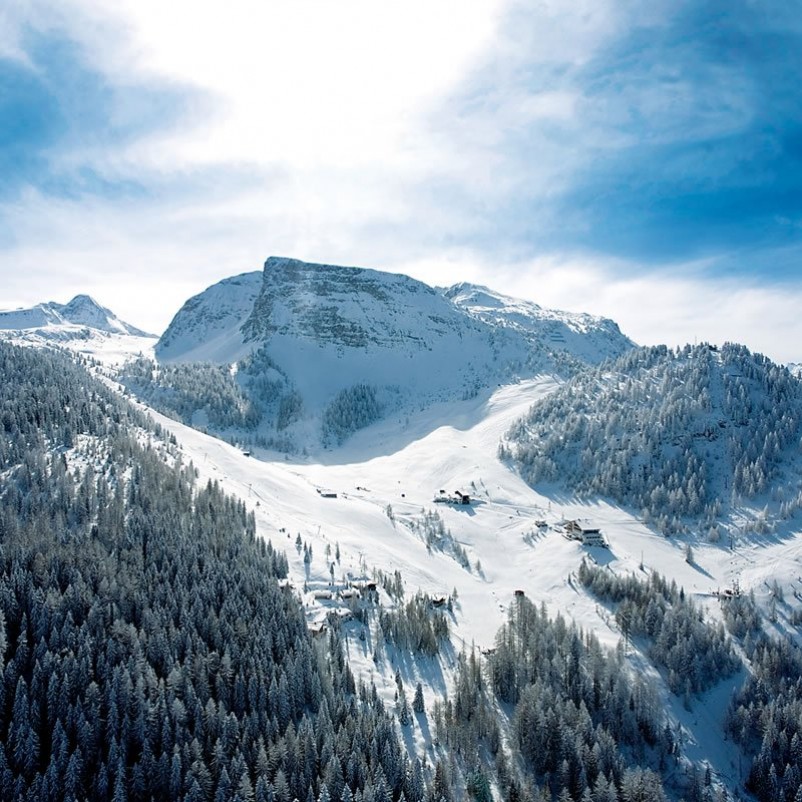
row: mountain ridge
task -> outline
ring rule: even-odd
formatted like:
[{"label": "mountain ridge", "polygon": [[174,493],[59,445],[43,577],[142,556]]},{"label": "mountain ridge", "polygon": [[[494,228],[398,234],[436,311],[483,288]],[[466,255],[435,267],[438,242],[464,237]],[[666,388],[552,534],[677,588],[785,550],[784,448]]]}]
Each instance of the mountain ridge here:
[{"label": "mountain ridge", "polygon": [[534,302],[505,295],[483,285],[462,282],[441,290],[444,296],[476,318],[492,325],[498,325],[539,337],[554,345],[570,346],[571,352],[593,363],[597,362],[599,354],[606,358],[617,356],[616,349],[609,346],[623,336],[617,323],[610,319],[586,313],[574,313],[544,308]]},{"label": "mountain ridge", "polygon": [[[283,257],[269,257],[261,274],[253,272],[225,279],[185,302],[155,346],[155,355],[162,365],[203,363],[234,366],[230,384],[238,383],[252,402],[263,410],[267,425],[283,432],[289,426],[309,445],[318,424],[337,432],[335,441],[395,410],[419,408],[436,402],[473,397],[482,390],[540,374],[567,376],[585,366],[622,353],[634,345],[611,320],[545,311],[536,305],[495,294],[508,316],[486,317],[460,294],[457,303],[445,292],[408,276],[365,268],[319,264]],[[136,378],[140,391],[150,372],[143,365]]]},{"label": "mountain ridge", "polygon": [[68,339],[70,335],[79,336],[76,330],[83,327],[109,334],[118,334],[142,337],[155,337],[150,334],[121,320],[109,309],[103,306],[87,294],[78,294],[65,304],[52,301],[41,303],[29,308],[0,311],[0,331],[26,331],[31,329],[49,331],[55,338]]}]

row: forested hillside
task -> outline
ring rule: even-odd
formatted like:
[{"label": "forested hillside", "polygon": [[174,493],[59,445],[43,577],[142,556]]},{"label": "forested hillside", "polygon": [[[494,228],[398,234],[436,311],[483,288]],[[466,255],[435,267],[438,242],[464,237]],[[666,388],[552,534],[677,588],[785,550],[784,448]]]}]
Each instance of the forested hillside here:
[{"label": "forested hillside", "polygon": [[[663,802],[666,798],[659,772],[674,762],[675,742],[653,683],[635,678],[626,665],[622,653],[603,649],[597,639],[558,616],[554,618],[521,596],[510,609],[508,622],[498,634],[494,651],[489,655],[487,677],[474,655],[461,657],[453,695],[434,711],[439,735],[462,760],[478,800],[488,801],[489,782],[497,782],[508,800],[578,800]],[[522,757],[522,764],[510,759],[509,749],[503,749],[505,709],[511,709],[509,733],[513,753]]]},{"label": "forested hillside", "polygon": [[250,431],[262,420],[261,408],[248,398],[229,367],[207,363],[191,363],[158,365],[143,356],[125,363],[118,379],[130,390],[151,407],[188,425],[203,425],[218,430],[237,428]]},{"label": "forested hillside", "polygon": [[286,559],[255,537],[253,519],[242,504],[225,496],[214,484],[196,487],[193,467],[140,416],[64,355],[0,345],[0,410],[3,432],[0,470],[0,799],[31,801],[136,800],[282,802],[293,800],[422,800],[425,792],[421,766],[403,756],[393,723],[371,688],[356,688],[334,635],[322,651],[310,640],[299,604],[275,580],[286,572]]},{"label": "forested hillside", "polygon": [[[726,727],[729,733],[752,758],[745,786],[762,802],[798,802],[802,797],[802,656],[797,645],[789,638],[771,638],[761,631],[758,620],[746,633],[743,640],[752,670],[743,686],[732,699],[727,712]],[[754,607],[753,602],[748,601],[738,607]]]},{"label": "forested hillside", "polygon": [[652,573],[646,582],[632,576],[620,577],[600,567],[583,561],[578,572],[578,580],[598,598],[615,606],[615,618],[625,638],[644,638],[647,642],[647,651],[653,662],[667,671],[667,685],[674,694],[684,694],[686,706],[690,706],[692,695],[703,692],[735,672],[741,665],[727,637],[723,625],[713,626],[707,623],[703,613],[676,583],[670,583],[657,573]]},{"label": "forested hillside", "polygon": [[798,460],[802,419],[802,383],[787,370],[739,345],[728,344],[719,349],[705,345],[672,350],[662,346],[636,349],[601,367],[579,374],[552,395],[534,404],[529,413],[509,430],[500,454],[512,458],[529,484],[555,481],[582,495],[601,494],[638,509],[665,534],[684,529],[687,518],[702,522],[711,540],[718,536],[716,521],[741,500],[759,499],[770,502],[776,515],[788,518],[802,503],[799,487]]},{"label": "forested hillside", "polygon": [[[157,364],[144,356],[129,360],[120,370],[118,379],[126,388],[151,407],[190,426],[211,430],[231,441],[285,451],[299,450],[299,444],[292,427],[308,414],[301,395],[262,347],[240,360],[234,367],[203,362]],[[383,407],[373,386],[360,383],[339,391],[319,413],[312,427],[318,430],[318,439],[327,445],[340,445],[349,435],[381,418]]]}]

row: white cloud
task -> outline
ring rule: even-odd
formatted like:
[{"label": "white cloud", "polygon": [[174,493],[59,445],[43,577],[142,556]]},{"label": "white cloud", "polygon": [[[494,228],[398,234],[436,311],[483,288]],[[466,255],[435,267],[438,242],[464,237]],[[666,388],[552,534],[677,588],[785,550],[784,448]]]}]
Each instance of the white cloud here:
[{"label": "white cloud", "polygon": [[[487,46],[494,33],[501,0],[477,0],[467,4],[444,0],[408,0],[404,3],[376,3],[369,0],[270,2],[231,0],[224,5],[186,1],[132,0],[114,5],[117,28],[127,31],[124,46],[111,49],[93,37],[109,24],[109,4],[93,0],[71,0],[83,21],[77,33],[104,70],[123,84],[131,74],[200,88],[219,102],[203,124],[160,142],[147,142],[147,157],[165,164],[185,163],[251,162],[262,165],[276,163],[304,168],[335,163],[341,167],[402,161],[410,168],[422,144],[418,141],[420,113],[426,105],[457,84],[479,52]],[[68,14],[59,17],[68,25]]]}]

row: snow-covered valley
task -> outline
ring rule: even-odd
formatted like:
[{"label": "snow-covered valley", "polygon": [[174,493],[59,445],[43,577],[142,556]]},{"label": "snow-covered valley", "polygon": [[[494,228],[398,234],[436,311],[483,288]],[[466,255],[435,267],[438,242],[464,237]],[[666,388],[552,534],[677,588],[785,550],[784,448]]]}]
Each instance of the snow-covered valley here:
[{"label": "snow-covered valley", "polygon": [[[660,536],[629,511],[600,500],[577,500],[555,486],[533,489],[495,455],[500,437],[535,399],[556,389],[555,380],[546,377],[499,388],[483,397],[431,407],[407,418],[383,421],[359,433],[339,450],[323,453],[323,461],[291,459],[287,455],[259,451],[253,454],[158,415],[205,479],[216,481],[227,491],[243,499],[256,516],[258,534],[287,551],[293,584],[304,603],[309,626],[316,630],[329,614],[346,603],[317,597],[330,586],[347,587],[348,579],[400,572],[408,597],[420,589],[433,597],[454,597],[451,646],[436,659],[407,660],[389,650],[386,657],[371,639],[361,640],[362,623],[345,624],[349,658],[356,674],[376,682],[387,703],[393,704],[397,668],[410,689],[421,680],[428,700],[444,697],[451,690],[456,654],[463,650],[489,651],[517,592],[595,633],[611,649],[624,637],[611,612],[577,583],[576,573],[582,560],[592,560],[618,574],[659,572],[689,592],[713,621],[721,617],[718,593],[738,586],[769,610],[776,581],[791,601],[780,606],[776,624],[787,630],[802,575],[802,532],[790,530],[759,542],[711,545],[694,538],[692,563],[687,562],[687,541]],[[658,680],[667,712],[688,759],[711,767],[714,777],[734,791],[744,779],[737,749],[723,731],[723,711],[742,675],[723,682],[692,702],[690,711],[664,687],[664,680],[636,643],[627,653],[631,669]],[[469,558],[469,569],[445,551],[427,547],[418,525],[426,512],[435,512]],[[565,522],[573,519],[599,526],[610,548],[587,546],[566,537]],[[438,493],[460,489],[471,495],[469,506],[434,503]],[[419,726],[412,737],[416,751],[431,749],[432,732]],[[295,544],[297,536],[311,547],[312,560],[307,564]]]}]

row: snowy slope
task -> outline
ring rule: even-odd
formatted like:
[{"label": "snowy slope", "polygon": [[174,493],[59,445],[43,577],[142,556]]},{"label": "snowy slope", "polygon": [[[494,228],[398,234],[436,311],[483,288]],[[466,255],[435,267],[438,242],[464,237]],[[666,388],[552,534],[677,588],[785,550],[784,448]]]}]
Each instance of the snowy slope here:
[{"label": "snowy slope", "polygon": [[262,273],[257,271],[239,275],[223,280],[185,302],[159,340],[156,347],[157,356],[162,361],[207,361],[221,363],[234,362],[251,350],[244,344],[240,329],[250,315],[262,285]]},{"label": "snowy slope", "polygon": [[111,364],[120,363],[134,355],[142,353],[152,353],[156,338],[121,320],[110,310],[102,306],[88,295],[78,295],[66,304],[47,302],[28,309],[0,311],[0,337],[22,344],[39,345],[58,345],[80,352],[90,354],[104,362]]},{"label": "snowy slope", "polygon": [[[377,682],[388,705],[393,703],[395,669],[400,670],[410,696],[416,682],[422,680],[429,705],[449,690],[456,652],[463,648],[490,648],[517,590],[596,633],[606,645],[615,646],[622,635],[610,613],[576,583],[575,573],[583,556],[592,558],[616,572],[645,574],[654,569],[676,580],[716,619],[720,614],[713,592],[739,581],[743,590],[754,590],[760,603],[769,604],[769,577],[778,579],[792,597],[802,556],[802,534],[797,526],[782,538],[739,544],[733,552],[724,544],[698,544],[693,565],[685,561],[684,541],[664,538],[622,509],[598,500],[577,500],[555,487],[531,488],[494,456],[498,439],[535,399],[555,391],[555,382],[543,378],[497,389],[489,399],[470,399],[423,410],[406,421],[385,420],[356,435],[342,448],[338,464],[324,465],[259,452],[257,460],[220,441],[164,418],[159,421],[173,432],[202,475],[242,498],[256,514],[259,534],[287,550],[292,580],[305,602],[310,625],[321,620],[337,603],[315,599],[314,590],[328,585],[333,552],[339,547],[341,558],[335,565],[335,581],[381,569],[401,572],[409,598],[419,588],[433,595],[457,593],[451,650],[434,660],[373,662],[375,642],[358,638],[360,624],[348,625],[347,649],[356,674]],[[664,688],[663,697],[672,726],[681,737],[683,752],[695,761],[708,761],[716,778],[732,789],[738,784],[738,752],[722,735],[721,716],[737,677],[695,701],[690,711]],[[471,570],[466,570],[448,552],[428,549],[414,526],[424,511],[437,510],[455,539],[468,552]],[[564,537],[562,520],[578,518],[600,525],[611,549],[585,547]],[[439,489],[469,489],[475,501],[468,509],[432,503]],[[633,669],[663,681],[643,653],[632,647],[629,656]],[[418,751],[431,745],[432,733],[422,725],[409,736]],[[294,546],[297,534],[312,547],[314,557],[308,568]],[[322,498],[320,487],[337,492],[337,498]],[[436,425],[446,416],[451,425]]]}]

